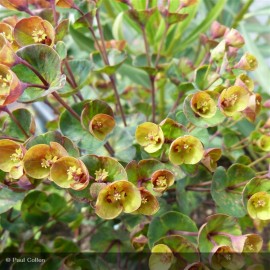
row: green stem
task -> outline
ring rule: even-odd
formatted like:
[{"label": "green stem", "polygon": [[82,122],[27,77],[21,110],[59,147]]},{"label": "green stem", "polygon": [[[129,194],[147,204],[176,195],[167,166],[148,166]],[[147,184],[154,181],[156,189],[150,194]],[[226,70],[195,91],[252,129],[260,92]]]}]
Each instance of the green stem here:
[{"label": "green stem", "polygon": [[66,111],[69,111],[72,116],[80,122],[81,120],[79,115],[65,102],[57,92],[53,92],[52,94],[57,101],[65,108],[68,110]]},{"label": "green stem", "polygon": [[248,165],[250,167],[251,167],[268,158],[270,158],[270,154],[269,153],[257,159]]},{"label": "green stem", "polygon": [[6,139],[15,141],[23,143],[24,141],[19,139],[8,136],[6,136],[2,135],[4,136],[0,136],[1,141],[2,139]]},{"label": "green stem", "polygon": [[254,1],[255,0],[248,0],[244,5],[241,10],[234,19],[233,23],[232,24],[232,28],[236,28],[239,25],[240,21],[241,21],[248,10],[250,6],[251,6]]}]

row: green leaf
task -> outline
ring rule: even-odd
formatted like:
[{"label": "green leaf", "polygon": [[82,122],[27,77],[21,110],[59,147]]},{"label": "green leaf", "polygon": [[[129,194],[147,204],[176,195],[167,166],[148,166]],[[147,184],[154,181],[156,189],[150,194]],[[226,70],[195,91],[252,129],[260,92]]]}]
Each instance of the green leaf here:
[{"label": "green leaf", "polygon": [[210,181],[212,179],[212,175],[211,174],[207,169],[202,166],[200,166],[196,175],[187,176],[184,178],[176,182],[176,198],[178,205],[179,209],[182,213],[186,215],[190,215],[193,210],[194,210],[202,203],[206,196],[207,195],[196,191],[186,190],[186,186],[191,185],[195,185],[206,181]]},{"label": "green leaf", "polygon": [[238,224],[236,219],[227,215],[221,214],[216,214],[209,217],[206,224],[205,224],[201,227],[198,239],[199,244],[199,248],[202,255],[206,257],[210,253],[214,246],[209,237],[209,235],[211,235],[211,239],[215,241],[218,245],[230,245],[230,241],[227,236],[219,235],[215,235],[215,233],[223,233],[221,232],[228,233],[234,235],[241,235],[242,233],[239,224]]},{"label": "green leaf", "polygon": [[[64,86],[66,80],[64,75],[61,74],[61,61],[59,55],[50,47],[46,45],[37,44],[33,45],[26,46],[17,51],[17,55],[26,61],[40,73],[43,77],[50,85],[49,89],[45,90],[40,88],[32,87],[28,87],[21,96],[19,100],[21,102],[31,102],[48,95],[53,92],[60,89]],[[32,84],[39,84],[43,85],[39,78],[27,67],[21,64],[14,67],[13,70],[21,81]]]},{"label": "green leaf", "polygon": [[107,51],[108,59],[110,65],[105,65],[101,56],[99,52],[95,52],[91,54],[91,58],[94,64],[94,71],[98,72],[99,73],[106,73],[107,75],[111,75],[116,72],[117,69],[122,65],[125,60],[127,56],[126,53],[115,49],[111,49]]},{"label": "green leaf", "polygon": [[50,215],[49,213],[51,209],[51,207],[47,200],[47,196],[44,192],[36,190],[31,192],[24,198],[21,208],[22,217],[24,221],[31,225],[38,226],[42,226],[40,225],[46,224],[49,219]]},{"label": "green leaf", "polygon": [[[63,134],[69,138],[79,146],[77,147],[79,147],[88,151],[93,151],[93,152],[100,148],[103,144],[103,142],[101,142],[93,137],[89,132],[83,128],[80,122],[71,115],[68,111],[64,111],[61,115],[59,125],[61,130]],[[82,109],[83,111],[84,106],[87,101],[79,103],[78,103],[72,106],[73,110],[79,115],[81,115]]]},{"label": "green leaf", "polygon": [[[14,116],[25,130],[29,135],[34,135],[35,133],[36,127],[34,118],[30,111],[26,109],[18,109],[12,112]],[[10,136],[16,138],[20,139],[25,140],[25,135],[12,119],[8,119],[7,123],[4,123],[4,132]],[[6,128],[5,127],[6,124],[8,124]]]},{"label": "green leaf", "polygon": [[25,194],[23,193],[18,193],[13,191],[9,189],[5,186],[1,184],[0,187],[0,214],[1,214],[7,211],[15,205],[24,198]]},{"label": "green leaf", "polygon": [[54,241],[54,244],[53,249],[54,253],[76,253],[80,251],[79,247],[72,241],[63,237],[58,236]]},{"label": "green leaf", "polygon": [[101,179],[107,182],[111,182],[119,180],[127,180],[127,174],[124,168],[116,159],[110,157],[91,155],[86,155],[88,156],[84,156],[80,159],[84,162],[89,172],[89,173],[92,177],[96,177],[96,172],[100,170],[105,170],[108,174],[105,179]]},{"label": "green leaf", "polygon": [[211,24],[219,15],[221,13],[226,2],[226,0],[219,0],[213,8],[208,14],[206,18],[193,30],[183,42],[181,42],[179,47],[178,48],[179,50],[183,50],[187,48],[193,41],[197,39],[199,35],[207,30]]},{"label": "green leaf", "polygon": [[[69,61],[68,62],[68,66],[69,65],[75,81],[76,85],[75,84],[76,87],[74,89],[71,85],[67,83],[59,92],[62,96],[67,96],[75,93],[81,89],[90,82],[90,74],[93,69],[93,64],[91,61],[87,60],[71,60]],[[63,72],[68,76],[66,77],[70,77],[69,72],[66,66],[63,67]]]},{"label": "green leaf", "polygon": [[219,212],[230,215],[236,217],[242,217],[246,215],[246,212],[242,203],[242,194],[243,186],[238,187],[234,187],[234,186],[254,177],[256,173],[252,169],[247,166],[240,164],[234,164],[228,169],[227,173],[223,167],[218,167],[214,173],[212,185],[211,190],[211,194],[219,209]]},{"label": "green leaf", "polygon": [[[192,220],[187,216],[179,212],[173,211],[163,214],[162,216],[156,217],[153,219],[149,226],[148,235],[147,234],[149,241],[149,247],[152,248],[155,243],[161,238],[165,236],[169,232],[175,230],[179,231],[196,232],[198,231],[197,227],[193,220]],[[186,236],[187,239],[194,243],[196,243],[196,238],[192,236]]]}]

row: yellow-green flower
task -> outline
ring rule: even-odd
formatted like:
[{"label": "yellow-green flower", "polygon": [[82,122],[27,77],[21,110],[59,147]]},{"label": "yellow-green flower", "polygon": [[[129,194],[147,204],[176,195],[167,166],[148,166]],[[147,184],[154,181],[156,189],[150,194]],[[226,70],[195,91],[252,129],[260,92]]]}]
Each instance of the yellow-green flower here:
[{"label": "yellow-green flower", "polygon": [[199,162],[202,159],[204,151],[203,146],[199,139],[193,136],[189,135],[185,135],[185,136],[180,137],[173,141],[170,147],[169,154],[169,158],[172,163],[176,165],[187,164],[195,164]]},{"label": "yellow-green flower", "polygon": [[239,86],[244,88],[250,91],[251,93],[254,89],[254,83],[252,79],[248,76],[245,74],[239,74],[241,75],[237,76],[235,83],[236,86]]},{"label": "yellow-green flower", "polygon": [[2,140],[0,140],[0,169],[5,172],[9,173],[9,177],[13,179],[19,179],[23,174],[23,159],[25,151],[24,147],[20,144],[10,140],[6,139]]},{"label": "yellow-green flower", "polygon": [[201,161],[202,163],[209,171],[214,172],[217,167],[217,161],[221,158],[222,154],[222,153],[221,149],[217,148],[211,148],[204,151],[203,159]]},{"label": "yellow-green flower", "polygon": [[261,136],[257,143],[260,149],[267,152],[270,151],[270,135],[266,134],[265,134]]},{"label": "yellow-green flower", "polygon": [[144,188],[140,188],[141,198],[141,204],[139,208],[134,212],[133,212],[134,214],[153,215],[159,210],[159,203],[156,197],[147,190]]},{"label": "yellow-green flower", "polygon": [[261,236],[257,234],[245,234],[247,235],[233,236],[232,239],[232,244],[233,248],[235,251],[240,253],[244,252],[249,253],[259,253],[262,248],[263,244],[263,240]]},{"label": "yellow-green flower", "polygon": [[210,264],[213,269],[222,270],[220,269],[236,270],[241,269],[244,265],[244,261],[243,257],[229,246],[222,245],[220,246],[215,246],[211,252],[210,259]]},{"label": "yellow-green flower", "polygon": [[60,158],[68,155],[67,151],[59,144],[55,142],[51,142],[50,145],[42,144],[36,145],[31,147],[26,153],[24,159],[24,169],[27,175],[28,175],[33,178],[38,179],[42,179],[48,177],[50,173],[50,169],[53,164],[54,163]]},{"label": "yellow-green flower", "polygon": [[14,30],[14,37],[16,41],[21,47],[32,44],[44,44],[49,46],[53,46],[54,43],[55,33],[53,26],[48,21],[44,20],[40,17],[36,16],[31,16],[33,17],[25,18],[22,19],[15,25]]},{"label": "yellow-green flower", "polygon": [[201,91],[199,92],[194,94],[191,99],[191,107],[194,112],[198,115],[204,118],[211,118],[215,115],[217,108],[215,101],[212,98],[208,93]]},{"label": "yellow-green flower", "polygon": [[265,220],[269,220],[270,218],[270,194],[266,193],[268,192],[260,191],[262,192],[258,192],[252,195],[248,201],[247,206],[247,210],[250,217],[254,219]]},{"label": "yellow-green flower", "polygon": [[259,115],[262,105],[261,103],[262,99],[261,95],[256,93],[257,94],[252,94],[249,99],[249,102],[247,107],[242,113],[249,121],[254,122],[257,116],[258,115]]},{"label": "yellow-green flower", "polygon": [[99,192],[97,200],[95,209],[98,216],[104,219],[112,219],[116,217],[122,213],[122,212],[129,213],[133,212],[139,208],[141,204],[141,194],[137,187],[130,182],[124,180],[120,180],[112,183],[108,185]]},{"label": "yellow-green flower", "polygon": [[164,142],[164,135],[160,126],[156,124],[149,122],[145,122],[137,127],[135,135],[137,142],[142,146],[143,146],[145,151],[149,153],[153,153],[159,150],[162,146]]},{"label": "yellow-green flower", "polygon": [[109,133],[111,133],[115,126],[115,121],[113,117],[109,115],[105,114],[98,114],[94,116],[90,122],[89,126],[89,130],[92,135],[96,138],[100,140],[104,140]]},{"label": "yellow-green flower", "polygon": [[238,63],[234,66],[234,68],[248,71],[252,71],[256,69],[258,66],[258,62],[256,58],[256,57],[249,53],[245,53],[241,58]]},{"label": "yellow-green flower", "polygon": [[81,190],[87,187],[87,186],[89,182],[89,173],[84,163],[80,160],[73,157],[62,157],[53,163],[50,170],[50,179],[54,182],[59,186],[63,188],[70,188],[76,190]]},{"label": "yellow-green flower", "polygon": [[174,261],[174,256],[172,251],[167,245],[161,244],[157,244],[152,248],[151,253],[152,253],[149,259],[149,269],[152,270],[156,270],[160,269],[165,270],[171,269],[170,268]]},{"label": "yellow-green flower", "polygon": [[164,192],[166,189],[174,184],[175,179],[174,175],[171,171],[167,170],[157,170],[157,171],[153,173],[151,177],[151,181],[153,185],[153,190],[157,192]]},{"label": "yellow-green flower", "polygon": [[[5,65],[0,64],[0,107],[5,106],[14,102],[19,98],[23,91],[24,87],[14,72],[12,71]],[[1,37],[0,39],[0,44],[1,42]]]},{"label": "yellow-green flower", "polygon": [[236,112],[240,112],[244,110],[248,105],[249,101],[249,93],[245,88],[238,86],[232,86],[222,91],[221,95],[220,93],[219,101],[218,101],[220,109],[222,110],[225,115],[230,116],[234,115]]}]

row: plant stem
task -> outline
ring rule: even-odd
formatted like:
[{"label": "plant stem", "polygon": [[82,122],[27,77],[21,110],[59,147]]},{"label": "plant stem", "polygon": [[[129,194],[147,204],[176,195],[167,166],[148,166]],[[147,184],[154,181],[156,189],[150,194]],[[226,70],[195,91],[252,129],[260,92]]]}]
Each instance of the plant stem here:
[{"label": "plant stem", "polygon": [[57,15],[55,7],[55,0],[50,0],[51,7],[53,15],[54,22],[55,28],[58,24],[57,19]]},{"label": "plant stem", "polygon": [[155,97],[155,76],[151,76],[151,74],[149,77],[151,85],[151,94],[152,110],[152,122],[155,123],[156,106]]},{"label": "plant stem", "polygon": [[49,84],[43,76],[42,76],[38,70],[37,70],[30,64],[26,61],[22,59],[20,59],[19,63],[24,65],[34,72],[35,74],[42,82],[48,89],[49,85]]},{"label": "plant stem", "polygon": [[269,153],[259,158],[248,165],[250,167],[251,167],[264,160],[268,158],[270,158],[270,154]]},{"label": "plant stem", "polygon": [[[74,118],[80,122],[81,120],[79,115],[65,102],[57,92],[53,92],[52,94],[55,98],[63,107],[67,109]],[[109,152],[111,156],[114,156],[114,150],[109,143],[110,142],[106,142],[104,145],[104,146],[108,152]]]},{"label": "plant stem", "polygon": [[5,135],[1,136],[0,135],[0,139],[7,139],[19,142],[23,142],[22,143],[25,141],[19,139],[8,136],[3,136]]},{"label": "plant stem", "polygon": [[10,111],[7,107],[2,108],[1,110],[6,112],[10,117],[12,120],[17,126],[19,128],[26,138],[28,138],[31,136],[27,134],[27,133],[21,124],[16,118]]},{"label": "plant stem", "polygon": [[192,232],[184,231],[176,230],[172,230],[168,233],[173,234],[178,234],[188,236],[198,236],[198,232]]},{"label": "plant stem", "polygon": [[237,145],[242,145],[242,143],[247,142],[245,141],[249,140],[248,136],[247,138],[244,138],[236,143],[229,148],[233,148],[239,146]]},{"label": "plant stem", "polygon": [[240,22],[243,18],[246,13],[251,5],[254,1],[255,0],[248,0],[244,5],[240,11],[234,19],[233,23],[232,24],[232,28],[236,28]]},{"label": "plant stem", "polygon": [[158,49],[157,55],[155,63],[155,67],[159,66],[158,65],[159,59],[160,61],[161,52],[165,42],[168,30],[169,30],[169,25],[170,24],[166,23],[165,30],[162,37],[159,48]]},{"label": "plant stem", "polygon": [[26,84],[27,88],[28,87],[40,88],[46,90],[49,88],[47,86],[39,84]]},{"label": "plant stem", "polygon": [[[101,47],[98,42],[93,30],[91,32],[100,51],[101,55],[103,55],[103,59],[105,64],[108,65],[110,65],[106,50],[104,34],[102,29],[99,15],[99,11],[97,9],[96,14],[96,18],[99,32],[101,40],[102,48]],[[119,107],[122,120],[125,127],[127,126],[126,121],[125,115],[122,107],[119,94],[117,89],[115,77],[114,75],[110,75],[109,77],[112,84],[118,107]]]},{"label": "plant stem", "polygon": [[67,71],[70,77],[70,79],[72,83],[73,88],[77,88],[78,86],[75,79],[74,75],[69,64],[67,60],[64,60],[64,63],[67,69]]},{"label": "plant stem", "polygon": [[80,116],[65,102],[57,92],[53,92],[52,94],[55,98],[62,106],[68,110],[73,117],[79,121],[81,121]]},{"label": "plant stem", "polygon": [[185,187],[199,187],[208,186],[212,184],[212,181],[205,181],[207,182],[197,183],[199,184],[189,185]]},{"label": "plant stem", "polygon": [[196,187],[186,186],[186,188],[184,188],[188,191],[194,191],[197,192],[195,191],[200,192],[209,192],[212,190],[209,188],[204,188]]}]

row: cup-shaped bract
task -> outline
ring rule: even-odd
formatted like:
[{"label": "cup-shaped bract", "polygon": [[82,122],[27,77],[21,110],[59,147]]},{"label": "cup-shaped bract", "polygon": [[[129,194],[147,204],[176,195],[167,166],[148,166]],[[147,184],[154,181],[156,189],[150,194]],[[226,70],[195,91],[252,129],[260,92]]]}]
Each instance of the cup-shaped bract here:
[{"label": "cup-shaped bract", "polygon": [[14,31],[14,37],[18,45],[22,46],[22,47],[27,45],[34,44],[44,44],[49,46],[53,46],[55,37],[55,31],[52,25],[47,21],[37,16],[31,16],[33,17],[25,18],[21,19],[15,26]]},{"label": "cup-shaped bract", "polygon": [[12,49],[16,51],[19,47],[17,43],[16,43],[14,39],[13,32],[14,28],[10,25],[6,23],[2,22],[0,22],[0,35],[1,33],[4,37],[10,44],[12,48]]},{"label": "cup-shaped bract", "polygon": [[134,212],[134,214],[153,215],[159,210],[159,203],[156,197],[147,190],[144,188],[140,188],[141,198],[141,204],[139,208]]},{"label": "cup-shaped bract", "polygon": [[170,147],[169,154],[169,158],[172,163],[176,165],[187,164],[195,164],[199,162],[202,158],[203,157],[204,149],[202,144],[200,140],[193,136],[189,135],[185,135],[185,136],[180,137],[173,141]]},{"label": "cup-shaped bract", "polygon": [[204,118],[211,118],[215,115],[217,108],[216,104],[212,97],[207,93],[202,91],[195,93],[192,97],[190,103],[191,101],[191,107],[194,112],[198,115]]},{"label": "cup-shaped bract", "polygon": [[211,252],[210,257],[210,266],[214,269],[221,269],[236,270],[241,269],[244,265],[244,258],[238,253],[229,246],[223,245],[219,246],[215,246]]},{"label": "cup-shaped bract", "polygon": [[14,102],[20,97],[25,87],[23,83],[19,80],[15,73],[8,68],[10,67],[0,64],[0,107],[5,106]]},{"label": "cup-shaped bract", "polygon": [[223,90],[219,97],[219,101],[218,101],[220,109],[222,110],[225,115],[229,116],[233,116],[235,113],[243,111],[248,106],[250,93],[249,95],[249,93],[246,89],[240,86],[232,86],[228,88]]},{"label": "cup-shaped bract", "polygon": [[0,63],[5,65],[9,67],[11,67],[15,65],[19,62],[19,58],[15,53],[11,45],[7,39],[2,35],[0,33]]},{"label": "cup-shaped bract", "polygon": [[254,219],[265,220],[270,220],[270,194],[264,191],[263,191],[253,194],[249,199],[247,205],[247,210],[250,217]]},{"label": "cup-shaped bract", "polygon": [[9,173],[9,176],[14,179],[19,179],[23,174],[23,159],[25,151],[24,147],[20,144],[16,142],[6,139],[2,139],[4,140],[0,140],[0,169],[5,172]]},{"label": "cup-shaped bract", "polygon": [[1,5],[8,9],[13,10],[18,10],[22,11],[27,10],[28,6],[28,0],[0,0],[0,5]]},{"label": "cup-shaped bract", "polygon": [[245,74],[239,74],[241,75],[237,76],[235,83],[236,86],[239,86],[244,88],[250,91],[251,93],[254,89],[254,83],[252,79],[248,76]]},{"label": "cup-shaped bract", "polygon": [[108,185],[99,192],[97,200],[95,209],[98,216],[104,219],[112,219],[116,217],[122,213],[122,212],[129,213],[136,211],[140,207],[141,203],[141,196],[140,192],[137,187],[130,182],[124,180],[120,180],[112,183]]},{"label": "cup-shaped bract", "polygon": [[174,261],[174,256],[172,251],[167,245],[161,244],[157,244],[152,248],[151,253],[152,253],[149,259],[149,269],[152,270],[156,270],[160,269],[165,270],[171,269],[170,268]]},{"label": "cup-shaped bract", "polygon": [[221,158],[222,154],[222,153],[221,149],[217,148],[211,148],[204,151],[203,159],[201,161],[202,163],[209,171],[214,172],[217,167],[217,161]]},{"label": "cup-shaped bract", "polygon": [[256,58],[256,57],[249,53],[245,53],[241,58],[238,63],[234,66],[234,68],[243,70],[247,71],[251,71],[255,70],[258,66],[258,62]]},{"label": "cup-shaped bract", "polygon": [[223,25],[216,21],[214,21],[211,26],[210,31],[210,33],[213,39],[222,37],[225,33],[227,29],[228,28],[224,25]]},{"label": "cup-shaped bract", "polygon": [[160,126],[151,122],[146,122],[144,123],[139,125],[136,130],[135,136],[137,141],[140,145],[144,147],[144,150],[149,153],[153,153],[156,152],[162,148],[164,141],[164,135],[162,130]]},{"label": "cup-shaped bract", "polygon": [[226,43],[226,45],[237,48],[241,48],[245,43],[243,36],[237,30],[232,28],[226,32],[224,36]]},{"label": "cup-shaped bract", "polygon": [[249,99],[249,102],[247,107],[242,113],[249,121],[254,122],[256,118],[259,114],[262,106],[261,104],[262,98],[260,95],[261,94],[252,94]]},{"label": "cup-shaped bract", "polygon": [[219,61],[223,60],[226,50],[226,45],[225,40],[222,40],[218,45],[211,50],[211,59],[216,60],[214,61]]},{"label": "cup-shaped bract", "polygon": [[270,151],[270,134],[263,134],[259,139],[257,142],[258,147],[262,150],[267,152]]},{"label": "cup-shaped bract", "polygon": [[58,7],[65,8],[73,8],[74,6],[74,1],[72,0],[56,0],[56,4]]},{"label": "cup-shaped bract", "polygon": [[174,175],[171,171],[167,170],[163,169],[165,170],[158,170],[153,173],[151,177],[151,181],[153,185],[153,190],[157,192],[164,192],[166,189],[174,184],[175,179]]},{"label": "cup-shaped bract", "polygon": [[257,234],[245,234],[247,235],[233,236],[231,238],[232,246],[235,251],[240,253],[244,252],[255,253],[259,253],[262,248],[263,244],[263,240],[261,236]]},{"label": "cup-shaped bract", "polygon": [[87,187],[87,186],[89,182],[89,173],[84,163],[80,160],[73,157],[69,157],[67,156],[59,159],[55,162],[52,165],[50,171],[50,178],[54,183],[63,188],[70,188],[76,190],[81,190]]},{"label": "cup-shaped bract", "polygon": [[24,157],[24,169],[27,175],[35,179],[42,179],[48,177],[50,173],[50,169],[53,164],[54,163],[60,158],[66,156],[68,156],[68,153],[63,146],[62,146],[58,143],[54,142],[51,142],[50,145],[44,144],[40,144],[32,146],[26,153]]},{"label": "cup-shaped bract", "polygon": [[99,140],[104,140],[107,136],[110,132],[111,133],[115,126],[115,121],[113,117],[109,115],[105,114],[98,114],[94,116],[90,122],[89,126],[89,130],[92,135]]}]

